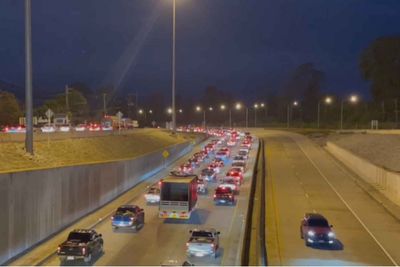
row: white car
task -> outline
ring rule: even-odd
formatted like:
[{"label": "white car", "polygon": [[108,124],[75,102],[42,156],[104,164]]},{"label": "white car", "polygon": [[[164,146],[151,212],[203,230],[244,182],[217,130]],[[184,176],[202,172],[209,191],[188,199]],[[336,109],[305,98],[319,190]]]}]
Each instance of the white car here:
[{"label": "white car", "polygon": [[145,196],[146,202],[149,203],[159,203],[160,199],[160,189],[156,187],[150,187],[144,196]]},{"label": "white car", "polygon": [[235,192],[239,192],[239,185],[236,179],[232,177],[228,176],[221,179],[220,182],[219,186],[223,187],[227,187],[231,188],[231,190]]},{"label": "white car", "polygon": [[216,231],[213,227],[208,229],[195,229],[190,231],[191,235],[186,245],[187,247],[186,252],[189,257],[193,256],[200,257],[206,256],[210,256],[217,259],[219,247],[219,236],[220,232]]},{"label": "white car", "polygon": [[80,124],[78,125],[73,129],[77,132],[81,132],[86,131],[86,125],[82,124]]},{"label": "white car", "polygon": [[68,125],[62,125],[59,127],[59,131],[62,132],[69,132],[71,129],[72,128]]},{"label": "white car", "polygon": [[44,125],[46,126],[41,127],[41,131],[44,133],[52,133],[56,131],[56,128],[54,126],[48,125]]},{"label": "white car", "polygon": [[230,140],[227,142],[227,146],[231,146],[231,147],[236,145],[236,141],[232,140]]},{"label": "white car", "polygon": [[112,131],[113,129],[113,127],[111,126],[102,126],[101,129],[103,131]]},{"label": "white car", "polygon": [[245,164],[245,158],[242,156],[238,155],[234,157],[232,163],[240,162],[241,163]]}]

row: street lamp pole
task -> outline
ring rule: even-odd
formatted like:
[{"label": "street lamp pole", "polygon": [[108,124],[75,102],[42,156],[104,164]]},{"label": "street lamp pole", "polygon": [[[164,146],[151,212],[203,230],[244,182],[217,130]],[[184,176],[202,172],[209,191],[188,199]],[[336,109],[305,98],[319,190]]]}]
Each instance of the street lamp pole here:
[{"label": "street lamp pole", "polygon": [[232,128],[232,112],[230,107],[229,112],[229,127]]},{"label": "street lamp pole", "polygon": [[288,104],[287,107],[287,128],[290,128],[290,104]]},{"label": "street lamp pole", "polygon": [[340,129],[343,130],[343,111],[344,101],[342,98],[341,103],[341,118],[340,125]]},{"label": "street lamp pole", "polygon": [[32,155],[34,154],[33,145],[33,111],[32,88],[32,61],[31,26],[31,0],[25,0],[25,62],[25,111],[26,109],[25,116],[26,122],[25,147],[26,151]]},{"label": "street lamp pole", "polygon": [[257,108],[254,108],[254,126],[256,129],[257,125]]},{"label": "street lamp pole", "polygon": [[246,106],[246,128],[248,128],[248,109]]},{"label": "street lamp pole", "polygon": [[206,111],[204,108],[203,113],[203,127],[205,130],[206,126]]},{"label": "street lamp pole", "polygon": [[175,95],[175,48],[176,30],[175,32],[176,24],[176,0],[173,0],[173,19],[172,48],[172,130],[174,134],[176,131],[176,124]]},{"label": "street lamp pole", "polygon": [[317,114],[317,128],[320,128],[320,101],[318,101]]}]

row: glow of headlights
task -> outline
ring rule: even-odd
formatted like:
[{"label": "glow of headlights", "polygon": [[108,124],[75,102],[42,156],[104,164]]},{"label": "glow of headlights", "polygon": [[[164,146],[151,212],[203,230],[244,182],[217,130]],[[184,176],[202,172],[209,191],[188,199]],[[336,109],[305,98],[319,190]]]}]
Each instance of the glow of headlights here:
[{"label": "glow of headlights", "polygon": [[313,231],[309,231],[306,233],[310,236],[315,236],[315,232]]},{"label": "glow of headlights", "polygon": [[328,235],[328,237],[332,237],[331,238],[335,237],[335,234],[333,232],[329,232]]}]

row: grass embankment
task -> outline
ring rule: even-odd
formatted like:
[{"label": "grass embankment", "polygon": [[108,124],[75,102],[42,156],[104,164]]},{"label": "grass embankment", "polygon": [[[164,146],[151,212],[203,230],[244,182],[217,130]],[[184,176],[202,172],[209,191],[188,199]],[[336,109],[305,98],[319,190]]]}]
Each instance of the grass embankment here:
[{"label": "grass embankment", "polygon": [[196,134],[178,134],[174,136],[166,131],[153,129],[155,130],[139,131],[131,134],[83,138],[79,138],[49,141],[39,141],[34,143],[35,157],[25,153],[24,147],[24,143],[20,142],[10,143],[0,143],[0,172],[8,172],[29,169],[36,169],[66,166],[96,162],[108,161],[122,159],[132,158],[175,144],[194,139]]}]

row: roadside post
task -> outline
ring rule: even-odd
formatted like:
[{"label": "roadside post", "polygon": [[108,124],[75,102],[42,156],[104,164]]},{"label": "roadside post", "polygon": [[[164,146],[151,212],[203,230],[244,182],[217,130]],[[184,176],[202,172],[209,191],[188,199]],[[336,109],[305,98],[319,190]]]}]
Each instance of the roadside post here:
[{"label": "roadside post", "polygon": [[[45,114],[47,118],[48,122],[49,123],[47,123],[50,128],[51,125],[51,118],[53,117],[54,113],[51,109],[48,109]],[[49,146],[49,136],[50,132],[48,130],[47,135],[47,143]]]},{"label": "roadside post", "polygon": [[123,114],[121,111],[118,111],[116,114],[116,115],[118,119],[118,130],[120,136],[121,128],[121,121]]}]

